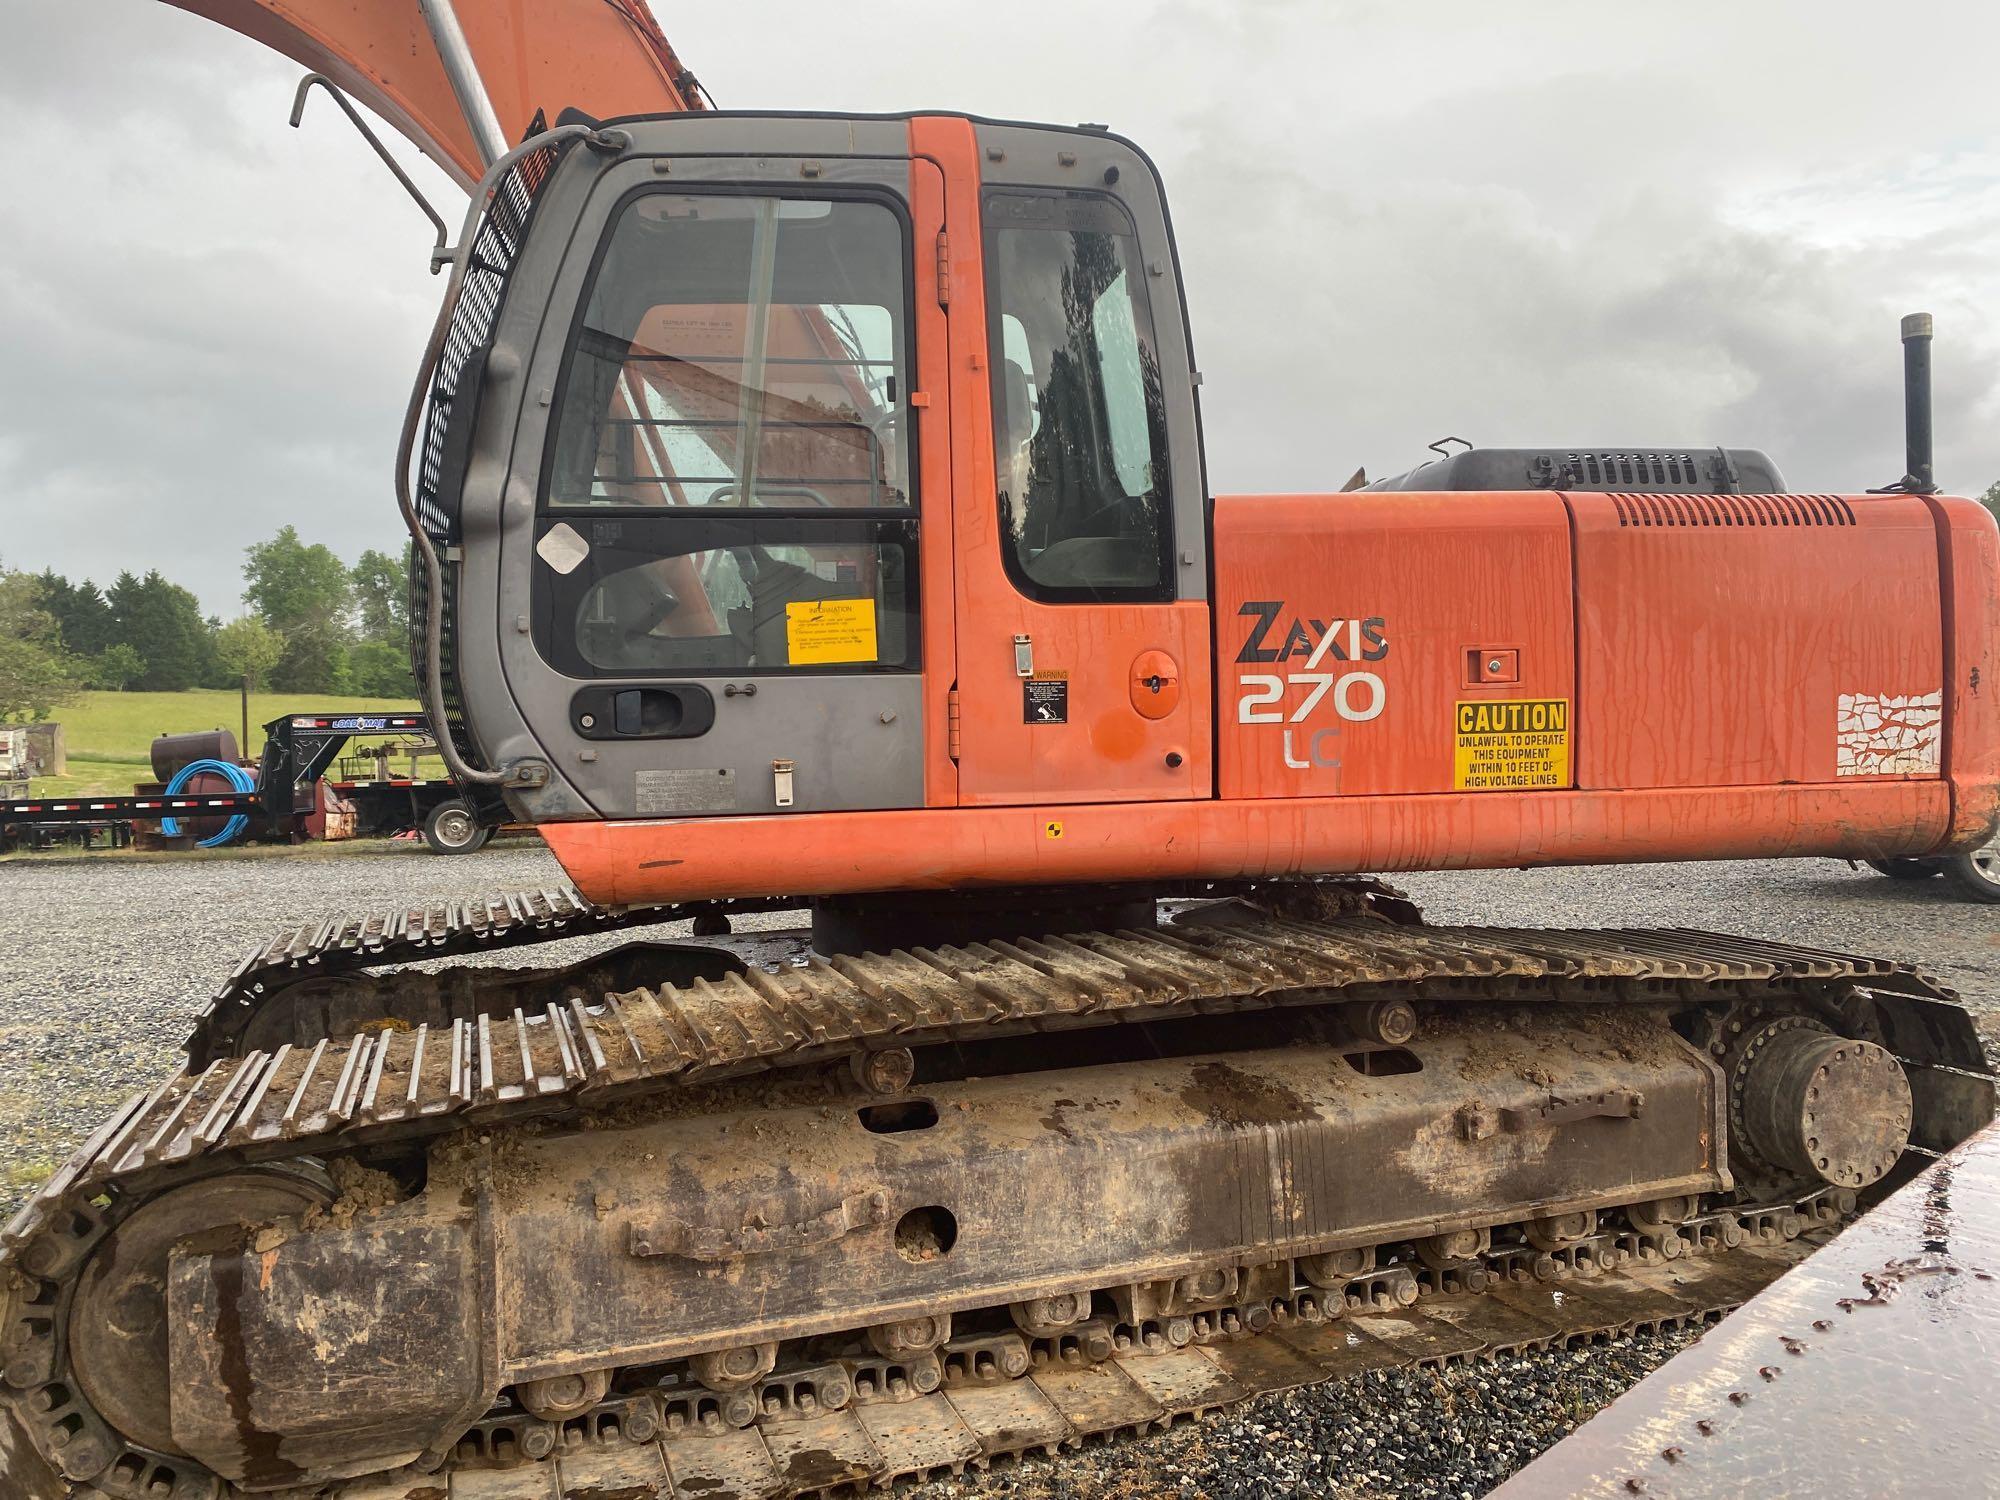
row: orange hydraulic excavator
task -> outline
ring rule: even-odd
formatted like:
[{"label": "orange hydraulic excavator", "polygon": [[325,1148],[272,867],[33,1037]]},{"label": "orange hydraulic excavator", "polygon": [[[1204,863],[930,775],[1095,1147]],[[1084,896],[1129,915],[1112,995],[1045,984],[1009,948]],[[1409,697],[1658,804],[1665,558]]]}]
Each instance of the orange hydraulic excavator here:
[{"label": "orange hydraulic excavator", "polygon": [[[581,890],[332,922],[279,938],[244,962],[199,1021],[184,1069],[107,1121],[4,1233],[0,1463],[18,1493],[40,1497],[792,1495],[992,1462],[1358,1369],[1698,1318],[1731,1306],[1993,1111],[1992,1078],[1951,994],[1899,964],[1701,933],[1441,928],[1363,872],[1761,855],[1926,858],[1983,844],[2000,816],[2000,538],[1979,506],[1935,494],[1919,420],[1907,477],[1885,494],[1791,494],[1759,452],[1640,446],[1470,451],[1354,492],[1216,497],[1208,487],[1179,267],[1159,176],[1138,147],[1108,132],[954,117],[739,114],[711,110],[635,0],[190,4],[331,74],[475,184],[395,469],[415,552],[415,666],[456,776],[542,832]],[[634,939],[562,968],[412,968],[408,962],[614,931]],[[730,932],[744,914],[809,909],[810,929]],[[644,935],[692,918],[693,942]]]}]

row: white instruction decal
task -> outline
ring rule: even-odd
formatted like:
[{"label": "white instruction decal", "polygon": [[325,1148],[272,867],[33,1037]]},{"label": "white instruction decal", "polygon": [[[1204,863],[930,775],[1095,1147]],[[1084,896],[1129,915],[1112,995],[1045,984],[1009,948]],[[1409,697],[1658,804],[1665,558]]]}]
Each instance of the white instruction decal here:
[{"label": "white instruction decal", "polygon": [[1942,691],[1919,695],[1839,694],[1835,767],[1839,776],[1917,776],[1938,774],[1941,767]]},{"label": "white instruction decal", "polygon": [[559,522],[536,542],[535,552],[558,574],[568,575],[589,556],[590,546],[579,533],[565,522]]}]

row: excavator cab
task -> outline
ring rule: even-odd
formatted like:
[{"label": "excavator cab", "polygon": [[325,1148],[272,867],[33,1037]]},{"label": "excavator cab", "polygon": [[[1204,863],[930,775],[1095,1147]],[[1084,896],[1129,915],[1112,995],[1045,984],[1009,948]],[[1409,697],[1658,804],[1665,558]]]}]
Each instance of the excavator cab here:
[{"label": "excavator cab", "polygon": [[624,121],[519,163],[496,192],[437,372],[420,506],[453,574],[443,650],[462,751],[477,764],[511,769],[517,812],[535,821],[923,808],[982,802],[1188,798],[1210,792],[1202,464],[1188,343],[1164,199],[1149,161],[1106,132],[987,124],[960,118],[800,118],[699,114]]}]

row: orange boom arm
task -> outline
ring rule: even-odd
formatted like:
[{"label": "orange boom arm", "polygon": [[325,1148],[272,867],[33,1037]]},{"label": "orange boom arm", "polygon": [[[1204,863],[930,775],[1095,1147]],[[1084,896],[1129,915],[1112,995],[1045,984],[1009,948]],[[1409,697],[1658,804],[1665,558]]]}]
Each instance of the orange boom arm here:
[{"label": "orange boom arm", "polygon": [[[539,110],[551,120],[570,105],[601,117],[703,109],[699,87],[640,0],[458,0],[457,14],[498,119],[509,141],[519,141]],[[416,0],[167,0],[245,35],[326,76],[387,120],[468,188],[480,176],[481,159]]]}]

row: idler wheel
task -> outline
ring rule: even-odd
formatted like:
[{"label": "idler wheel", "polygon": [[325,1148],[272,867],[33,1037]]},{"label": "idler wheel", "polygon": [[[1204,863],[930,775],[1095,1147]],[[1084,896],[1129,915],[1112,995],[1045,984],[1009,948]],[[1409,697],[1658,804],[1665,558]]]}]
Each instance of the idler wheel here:
[{"label": "idler wheel", "polygon": [[1669,1235],[1692,1216],[1696,1206],[1693,1196],[1681,1195],[1628,1206],[1624,1212],[1634,1231],[1642,1235],[1655,1237]]},{"label": "idler wheel", "polygon": [[1741,1117],[1749,1151],[1775,1168],[1849,1189],[1864,1188],[1887,1175],[1908,1144],[1912,1119],[1912,1093],[1905,1071],[1893,1055],[1874,1043],[1835,1036],[1813,1029],[1797,1028],[1771,1034],[1750,1050],[1741,1066]]},{"label": "idler wheel", "polygon": [[604,1399],[610,1388],[611,1371],[598,1371],[585,1374],[560,1375],[526,1382],[517,1387],[516,1393],[522,1406],[532,1415],[544,1421],[561,1422],[588,1412]]},{"label": "idler wheel", "polygon": [[866,1332],[867,1341],[878,1355],[891,1360],[925,1352],[943,1345],[951,1337],[951,1318],[949,1314],[918,1317],[871,1327]]},{"label": "idler wheel", "polygon": [[1579,1210],[1571,1212],[1532,1219],[1525,1225],[1525,1236],[1533,1247],[1546,1253],[1568,1247],[1594,1235],[1597,1228],[1597,1214],[1592,1210]]},{"label": "idler wheel", "polygon": [[1376,1261],[1374,1246],[1365,1246],[1300,1257],[1296,1263],[1300,1273],[1312,1286],[1333,1291],[1344,1288],[1349,1281],[1374,1269]]},{"label": "idler wheel", "polygon": [[690,1367],[697,1379],[707,1388],[718,1393],[731,1393],[746,1390],[771,1373],[775,1366],[778,1347],[774,1341],[755,1345],[701,1353],[691,1357]]},{"label": "idler wheel", "polygon": [[272,1166],[238,1171],[180,1187],[138,1208],[97,1247],[83,1271],[68,1321],[68,1347],[75,1380],[92,1406],[129,1442],[172,1456],[188,1457],[172,1438],[167,1307],[168,1258],[178,1242],[227,1226],[254,1228],[331,1204],[336,1194],[322,1172],[306,1166]]},{"label": "idler wheel", "polygon": [[1491,1245],[1491,1230],[1486,1228],[1461,1230],[1424,1237],[1415,1242],[1416,1253],[1423,1264],[1434,1272],[1452,1269],[1485,1253]]},{"label": "idler wheel", "polygon": [[1070,1292],[1036,1298],[1010,1305],[1010,1314],[1017,1328],[1034,1338],[1055,1336],[1089,1317],[1092,1303],[1089,1293]]}]

